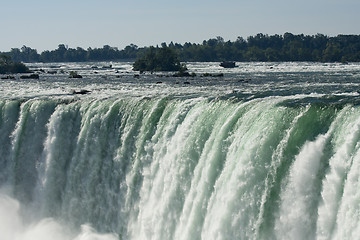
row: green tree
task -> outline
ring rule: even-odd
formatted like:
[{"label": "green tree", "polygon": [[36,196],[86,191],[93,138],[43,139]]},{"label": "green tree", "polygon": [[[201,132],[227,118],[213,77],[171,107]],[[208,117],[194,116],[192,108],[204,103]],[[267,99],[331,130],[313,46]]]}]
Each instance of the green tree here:
[{"label": "green tree", "polygon": [[137,55],[138,51],[138,46],[133,44],[131,44],[127,46],[122,51],[122,55],[124,59],[135,59]]},{"label": "green tree", "polygon": [[322,60],[326,62],[330,62],[341,61],[342,56],[339,44],[335,43],[330,43],[330,41],[327,45],[326,49],[325,49],[323,54],[323,58]]},{"label": "green tree", "polygon": [[276,49],[270,48],[268,48],[266,49],[264,54],[265,54],[266,61],[280,61],[281,57],[279,51],[274,50]]},{"label": "green tree", "polygon": [[247,49],[249,50],[246,52],[246,56],[247,60],[252,61],[266,61],[265,51],[256,46],[253,46]]}]

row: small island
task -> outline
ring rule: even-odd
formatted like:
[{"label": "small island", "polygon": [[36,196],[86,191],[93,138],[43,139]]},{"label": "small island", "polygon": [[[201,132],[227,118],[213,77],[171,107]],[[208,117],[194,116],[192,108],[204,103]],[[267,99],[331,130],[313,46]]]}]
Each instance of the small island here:
[{"label": "small island", "polygon": [[30,72],[29,68],[25,66],[26,65],[20,62],[14,62],[12,61],[10,56],[4,54],[0,54],[0,74],[17,73],[28,73]]},{"label": "small island", "polygon": [[178,56],[176,52],[172,49],[168,47],[164,46],[160,48],[156,48],[151,46],[145,54],[136,60],[133,65],[133,70],[143,72],[150,71],[148,72],[165,71],[172,71],[181,73],[185,73],[187,69],[185,64],[181,64]]}]

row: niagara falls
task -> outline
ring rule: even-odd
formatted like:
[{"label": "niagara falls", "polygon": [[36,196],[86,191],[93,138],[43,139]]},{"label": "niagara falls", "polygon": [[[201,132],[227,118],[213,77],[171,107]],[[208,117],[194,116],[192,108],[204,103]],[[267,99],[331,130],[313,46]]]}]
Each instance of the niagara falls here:
[{"label": "niagara falls", "polygon": [[[292,62],[238,63],[239,67],[226,69],[215,63],[187,63],[189,71],[198,73],[196,77],[175,77],[160,73],[145,73],[135,77],[130,62],[112,62],[110,68],[101,68],[105,63],[40,63],[26,64],[34,71],[43,70],[38,79],[8,79],[0,81],[0,227],[1,239],[12,240],[53,239],[57,240],[120,239],[357,239],[360,235],[360,170],[360,64]],[[76,71],[83,79],[67,78],[70,71]]]}]

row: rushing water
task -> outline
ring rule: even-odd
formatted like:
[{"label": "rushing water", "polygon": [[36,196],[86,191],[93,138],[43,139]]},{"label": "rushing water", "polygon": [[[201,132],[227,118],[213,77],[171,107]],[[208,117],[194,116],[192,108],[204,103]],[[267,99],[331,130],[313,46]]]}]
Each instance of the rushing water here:
[{"label": "rushing water", "polygon": [[[360,237],[360,141],[360,64],[286,63],[240,63],[236,69],[222,69],[215,63],[188,63],[188,69],[198,75],[192,78],[174,78],[165,73],[135,75],[131,70],[131,63],[115,63],[109,68],[102,68],[110,63],[89,63],[31,64],[32,69],[41,72],[39,80],[6,79],[0,81],[0,240],[54,239],[58,240],[127,239],[356,239]],[[83,79],[68,79],[68,71],[77,71]],[[91,94],[75,95],[70,91],[89,90]],[[223,77],[215,76],[223,72]]]}]

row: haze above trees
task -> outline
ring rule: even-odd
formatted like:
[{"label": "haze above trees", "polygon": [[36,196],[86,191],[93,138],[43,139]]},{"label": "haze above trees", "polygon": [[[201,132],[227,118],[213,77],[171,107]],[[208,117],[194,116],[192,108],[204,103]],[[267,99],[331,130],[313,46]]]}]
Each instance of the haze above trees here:
[{"label": "haze above trees", "polygon": [[[203,41],[201,44],[187,42],[183,45],[178,43],[162,43],[161,48],[165,47],[176,53],[180,61],[184,62],[191,61],[280,61],[349,62],[360,62],[360,35],[339,35],[335,37],[330,37],[322,34],[310,35],[286,33],[282,35],[269,35],[260,33],[246,39],[239,37],[234,41],[225,41],[222,37],[218,37]],[[14,48],[4,54],[11,57],[14,62],[69,62],[94,61],[113,61],[117,60],[132,61],[145,55],[151,48],[156,49],[161,47],[144,47],[140,48],[132,43],[121,50],[117,48],[106,45],[101,48],[92,48],[84,49],[79,47],[75,48],[68,48],[65,44],[60,44],[57,49],[50,51],[44,51],[39,54],[36,49],[24,46],[20,49]]]}]

